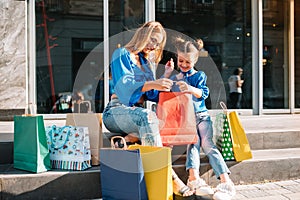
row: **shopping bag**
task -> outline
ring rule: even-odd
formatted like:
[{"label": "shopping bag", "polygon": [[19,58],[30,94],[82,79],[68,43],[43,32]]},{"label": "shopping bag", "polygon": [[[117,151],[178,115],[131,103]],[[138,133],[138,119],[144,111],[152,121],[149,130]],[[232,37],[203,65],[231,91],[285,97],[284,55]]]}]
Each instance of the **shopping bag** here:
[{"label": "shopping bag", "polygon": [[[142,161],[139,149],[130,150],[122,149],[104,148],[100,148],[100,173],[102,196],[102,200],[146,200],[148,199],[146,186],[144,177],[144,173]],[[126,141],[124,144],[126,145]]]},{"label": "shopping bag", "polygon": [[222,155],[224,160],[227,161],[231,161],[235,160],[234,155],[232,142],[230,129],[228,119],[226,114],[224,113],[219,113],[218,115],[217,113],[215,124],[216,128],[216,132],[215,135],[218,135],[216,143],[217,148],[218,148]]},{"label": "shopping bag", "polygon": [[50,155],[51,168],[67,170],[79,170],[77,171],[85,170],[91,167],[91,156],[89,139],[88,132],[88,127],[66,126],[58,127],[54,125],[52,126],[47,126],[46,129],[47,141],[49,149]]},{"label": "shopping bag", "polygon": [[99,157],[99,151],[103,146],[103,139],[101,122],[102,120],[102,114],[100,113],[68,113],[66,117],[66,124],[64,125],[71,126],[75,126],[88,127],[89,134],[90,148],[91,153],[92,165],[98,165],[100,164]]},{"label": "shopping bag", "polygon": [[233,150],[235,159],[236,159],[237,162],[245,160],[250,159],[252,158],[252,154],[250,146],[244,129],[242,125],[238,115],[236,111],[233,111],[227,114],[229,121],[229,122],[232,138]]},{"label": "shopping bag", "polygon": [[72,105],[74,105],[74,111],[72,112],[77,113],[91,113],[91,102],[89,101],[82,101],[78,103],[76,102]]},{"label": "shopping bag", "polygon": [[14,168],[28,171],[37,173],[46,171],[51,169],[50,166],[50,160],[49,153],[45,131],[43,116],[14,116],[14,151],[13,149],[14,155]]},{"label": "shopping bag", "polygon": [[168,147],[158,147],[148,146],[134,145],[130,145],[127,149],[139,149],[141,154],[142,160],[145,176],[146,186],[149,200],[173,200],[172,175],[171,149]]},{"label": "shopping bag", "polygon": [[165,146],[176,145],[193,144],[197,142],[198,138],[196,126],[196,122],[194,108],[192,100],[192,95],[187,93],[179,92],[160,92],[159,96],[159,100],[156,111],[160,124],[160,133],[163,145]]}]

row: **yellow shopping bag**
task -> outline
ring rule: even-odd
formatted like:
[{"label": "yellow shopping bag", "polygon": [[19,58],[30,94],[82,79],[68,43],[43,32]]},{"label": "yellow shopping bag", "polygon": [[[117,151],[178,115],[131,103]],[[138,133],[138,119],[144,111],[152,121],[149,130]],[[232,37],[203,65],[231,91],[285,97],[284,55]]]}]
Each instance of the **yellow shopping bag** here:
[{"label": "yellow shopping bag", "polygon": [[253,158],[252,157],[252,155],[250,147],[246,134],[236,111],[233,111],[226,114],[229,120],[229,124],[231,133],[233,148],[234,156],[236,161],[241,161],[249,159]]},{"label": "yellow shopping bag", "polygon": [[173,200],[172,177],[171,149],[168,147],[158,147],[148,146],[134,145],[130,145],[127,149],[139,149],[141,154],[144,171],[145,177],[146,186],[149,200]]}]

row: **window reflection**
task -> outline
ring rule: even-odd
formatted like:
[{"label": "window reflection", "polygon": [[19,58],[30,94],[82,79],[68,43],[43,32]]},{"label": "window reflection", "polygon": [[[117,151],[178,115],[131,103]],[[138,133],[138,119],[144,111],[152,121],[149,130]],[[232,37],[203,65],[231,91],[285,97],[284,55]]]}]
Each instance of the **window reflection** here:
[{"label": "window reflection", "polygon": [[[103,74],[104,70],[103,61],[103,0],[95,0],[91,1],[79,0],[36,0],[36,52],[37,98],[38,113],[57,113],[80,112],[102,112],[104,107],[103,103],[104,99]],[[137,27],[144,22],[144,1],[134,0],[109,0],[109,18],[110,36],[114,35],[123,31]],[[123,45],[125,42],[121,41],[117,43]]]},{"label": "window reflection", "polygon": [[[58,113],[77,112],[89,109],[95,112],[95,93],[99,79],[97,79],[103,70],[102,62],[103,52],[96,48],[103,40],[103,1],[99,0],[88,1],[80,0],[36,0],[36,53],[37,99],[38,113]],[[85,101],[85,103],[78,107],[79,97],[81,101]]]},{"label": "window reflection", "polygon": [[[212,1],[200,0],[181,1],[173,0],[156,0],[156,20],[162,22],[165,27],[171,30],[175,30],[192,38],[201,38],[204,42],[204,47],[209,53],[209,58],[200,58],[198,64],[199,70],[205,71],[208,76],[208,85],[211,91],[211,98],[218,98],[219,88],[215,87],[214,78],[208,74],[213,74],[210,68],[216,67],[222,79],[222,84],[226,90],[227,101],[229,102],[229,94],[228,79],[237,67],[242,67],[244,71],[243,77],[245,81],[243,85],[242,108],[252,108],[252,62],[251,31],[251,0],[246,0],[242,1],[232,0],[227,1],[217,0]],[[211,110],[216,107],[210,106],[210,102],[206,103]],[[170,55],[169,52],[166,56]],[[164,60],[168,60],[166,57]]]},{"label": "window reflection", "polygon": [[124,31],[139,27],[144,21],[144,1],[136,0],[109,0],[109,15],[110,31],[109,35],[114,35]]},{"label": "window reflection", "polygon": [[300,3],[299,1],[295,1],[295,23],[295,106],[296,108],[300,108]]},{"label": "window reflection", "polygon": [[287,1],[273,0],[264,0],[263,21],[263,27],[264,31],[263,40],[264,41],[263,50],[263,108],[268,109],[280,109],[289,107],[288,102],[288,80],[288,62],[286,58],[288,54],[287,46],[284,45],[285,41],[287,41],[288,33],[285,27],[289,26],[284,22],[287,22],[286,18],[287,8]]}]

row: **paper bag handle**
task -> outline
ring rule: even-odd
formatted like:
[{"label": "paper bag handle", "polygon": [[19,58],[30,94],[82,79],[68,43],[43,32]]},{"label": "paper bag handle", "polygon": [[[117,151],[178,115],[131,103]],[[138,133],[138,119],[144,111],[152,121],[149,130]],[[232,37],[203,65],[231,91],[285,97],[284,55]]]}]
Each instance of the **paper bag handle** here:
[{"label": "paper bag handle", "polygon": [[[66,144],[68,140],[70,133],[70,126],[64,126],[60,128],[58,128],[54,125],[53,125],[49,133],[49,135],[51,143],[51,147],[56,149],[60,149],[64,147]],[[67,130],[66,137],[63,143],[64,144],[59,145],[61,146],[57,146],[53,143],[55,143],[53,140],[53,134],[58,133],[62,133],[66,128]],[[57,130],[57,128],[59,132],[54,131]]]},{"label": "paper bag handle", "polygon": [[220,105],[226,115],[227,111],[228,112],[226,104],[222,101],[221,100]]},{"label": "paper bag handle", "polygon": [[127,146],[125,138],[121,136],[113,136],[111,139],[111,147],[113,150],[114,148],[115,150],[114,139],[118,139],[118,138],[122,140],[124,145],[125,146],[121,149],[125,149],[126,151],[127,147]]}]

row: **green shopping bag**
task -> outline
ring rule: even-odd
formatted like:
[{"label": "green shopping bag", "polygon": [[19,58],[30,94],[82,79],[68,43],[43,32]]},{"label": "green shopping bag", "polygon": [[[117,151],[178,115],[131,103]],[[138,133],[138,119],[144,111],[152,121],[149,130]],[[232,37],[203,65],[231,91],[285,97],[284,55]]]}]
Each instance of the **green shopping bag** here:
[{"label": "green shopping bag", "polygon": [[50,157],[47,142],[44,125],[43,116],[14,116],[14,168],[28,171],[37,173],[42,172],[46,172],[44,171],[50,170]]},{"label": "green shopping bag", "polygon": [[[226,114],[222,113],[221,112],[218,116],[217,114],[217,120],[222,120],[222,132],[220,136],[218,137],[217,142],[217,146],[223,157],[225,161],[228,161],[235,160],[233,149],[232,139],[230,129],[228,118]],[[222,119],[219,118],[221,117]]]}]

